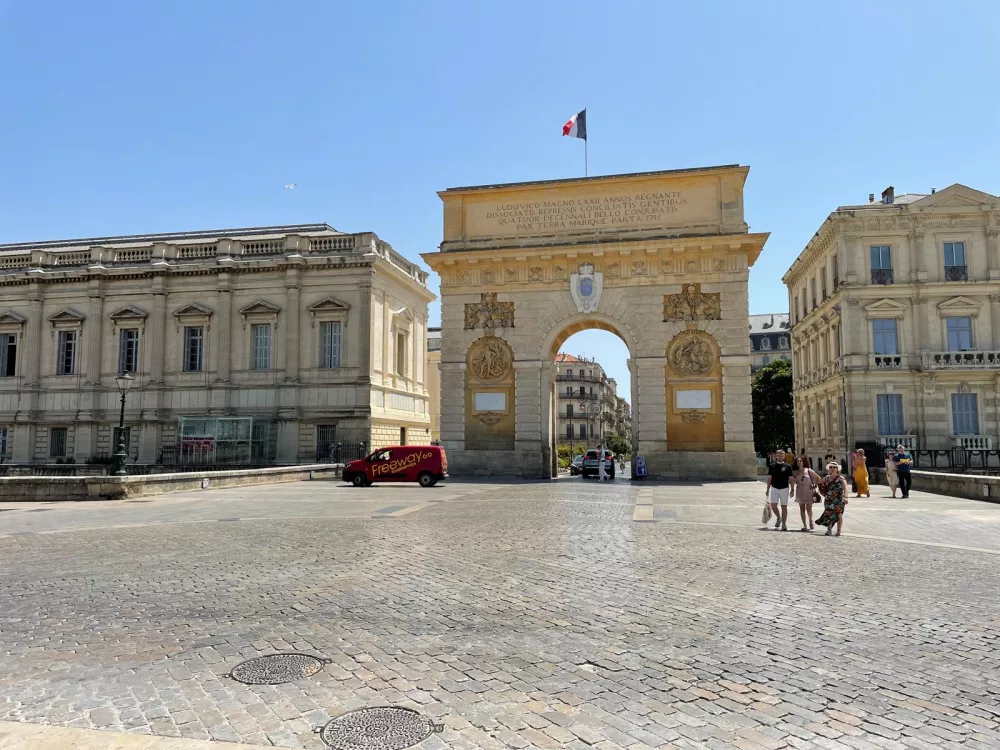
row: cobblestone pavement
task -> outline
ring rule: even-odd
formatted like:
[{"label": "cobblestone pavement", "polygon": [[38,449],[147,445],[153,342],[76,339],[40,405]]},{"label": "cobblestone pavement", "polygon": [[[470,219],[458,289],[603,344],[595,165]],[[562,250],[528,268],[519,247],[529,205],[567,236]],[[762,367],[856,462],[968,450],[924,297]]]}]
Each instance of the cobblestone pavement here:
[{"label": "cobblestone pavement", "polygon": [[[391,704],[415,708],[445,725],[420,748],[743,748],[1000,748],[1000,611],[995,593],[1000,550],[1000,506],[913,492],[909,500],[889,500],[881,487],[871,500],[851,500],[842,538],[760,530],[761,484],[638,485],[564,479],[551,484],[449,483],[430,490],[399,486],[355,490],[328,481],[191,493],[138,503],[0,504],[0,719],[289,747],[322,748],[313,728],[350,708]],[[295,650],[326,656],[333,661],[315,676],[275,687],[245,687],[223,676],[239,661],[261,654]]]}]

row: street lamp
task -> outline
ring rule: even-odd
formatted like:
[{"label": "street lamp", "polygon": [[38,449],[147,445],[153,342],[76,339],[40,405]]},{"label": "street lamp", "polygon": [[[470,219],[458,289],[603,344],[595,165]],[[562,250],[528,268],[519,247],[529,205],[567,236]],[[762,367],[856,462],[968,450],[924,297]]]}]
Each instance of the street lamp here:
[{"label": "street lamp", "polygon": [[112,474],[116,476],[125,476],[127,473],[125,469],[127,458],[124,429],[125,409],[126,397],[128,392],[133,384],[135,379],[128,372],[124,372],[115,378],[116,384],[121,395],[121,401],[119,427],[119,440],[116,452],[114,456],[113,470]]}]

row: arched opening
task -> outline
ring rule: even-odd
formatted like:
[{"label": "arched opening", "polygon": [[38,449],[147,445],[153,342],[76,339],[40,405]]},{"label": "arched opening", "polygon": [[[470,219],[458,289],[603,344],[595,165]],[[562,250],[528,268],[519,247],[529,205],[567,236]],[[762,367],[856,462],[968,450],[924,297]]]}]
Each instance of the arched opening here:
[{"label": "arched opening", "polygon": [[633,409],[634,393],[628,332],[612,321],[591,316],[581,317],[558,328],[543,345],[543,354],[552,362],[552,384],[550,394],[549,438],[553,459],[552,475],[576,477],[581,480],[598,476],[598,466],[594,460],[584,461],[588,451],[596,449],[611,450],[614,455],[613,466],[605,465],[607,477],[615,480],[630,478],[635,431]]}]

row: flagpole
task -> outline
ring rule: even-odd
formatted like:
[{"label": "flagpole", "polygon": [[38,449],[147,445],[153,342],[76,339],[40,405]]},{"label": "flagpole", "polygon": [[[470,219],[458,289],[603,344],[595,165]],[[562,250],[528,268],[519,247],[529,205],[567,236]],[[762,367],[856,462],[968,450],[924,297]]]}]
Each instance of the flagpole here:
[{"label": "flagpole", "polygon": [[584,138],[585,142],[585,177],[589,176],[588,175],[588,152],[587,148],[588,140]]}]

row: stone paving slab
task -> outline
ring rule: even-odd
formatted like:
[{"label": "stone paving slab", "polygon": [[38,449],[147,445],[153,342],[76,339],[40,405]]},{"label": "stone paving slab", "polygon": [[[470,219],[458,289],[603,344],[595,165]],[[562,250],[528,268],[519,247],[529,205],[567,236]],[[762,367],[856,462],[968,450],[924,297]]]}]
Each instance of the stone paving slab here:
[{"label": "stone paving slab", "polygon": [[52,750],[57,747],[75,750],[247,750],[258,746],[235,743],[224,743],[94,730],[0,721],[0,748],[7,750]]},{"label": "stone paving slab", "polygon": [[[282,747],[321,748],[313,728],[354,707],[391,704],[412,707],[445,726],[420,748],[745,748],[996,748],[1000,746],[1000,616],[996,603],[996,555],[1000,550],[1000,507],[913,492],[909,501],[851,501],[843,538],[759,530],[763,488],[755,483],[669,485],[565,481],[544,484],[450,483],[416,496],[399,486],[356,491],[303,484],[300,496],[235,495],[221,502],[216,492],[194,493],[185,500],[96,509],[101,518],[87,519],[88,509],[0,513],[0,673],[0,720]],[[316,676],[277,686],[244,686],[224,676],[240,660],[285,650],[327,656],[332,662]],[[381,508],[425,506],[396,518],[371,518]],[[651,522],[633,521],[639,507],[653,508]],[[242,520],[188,523],[191,516]]]}]

